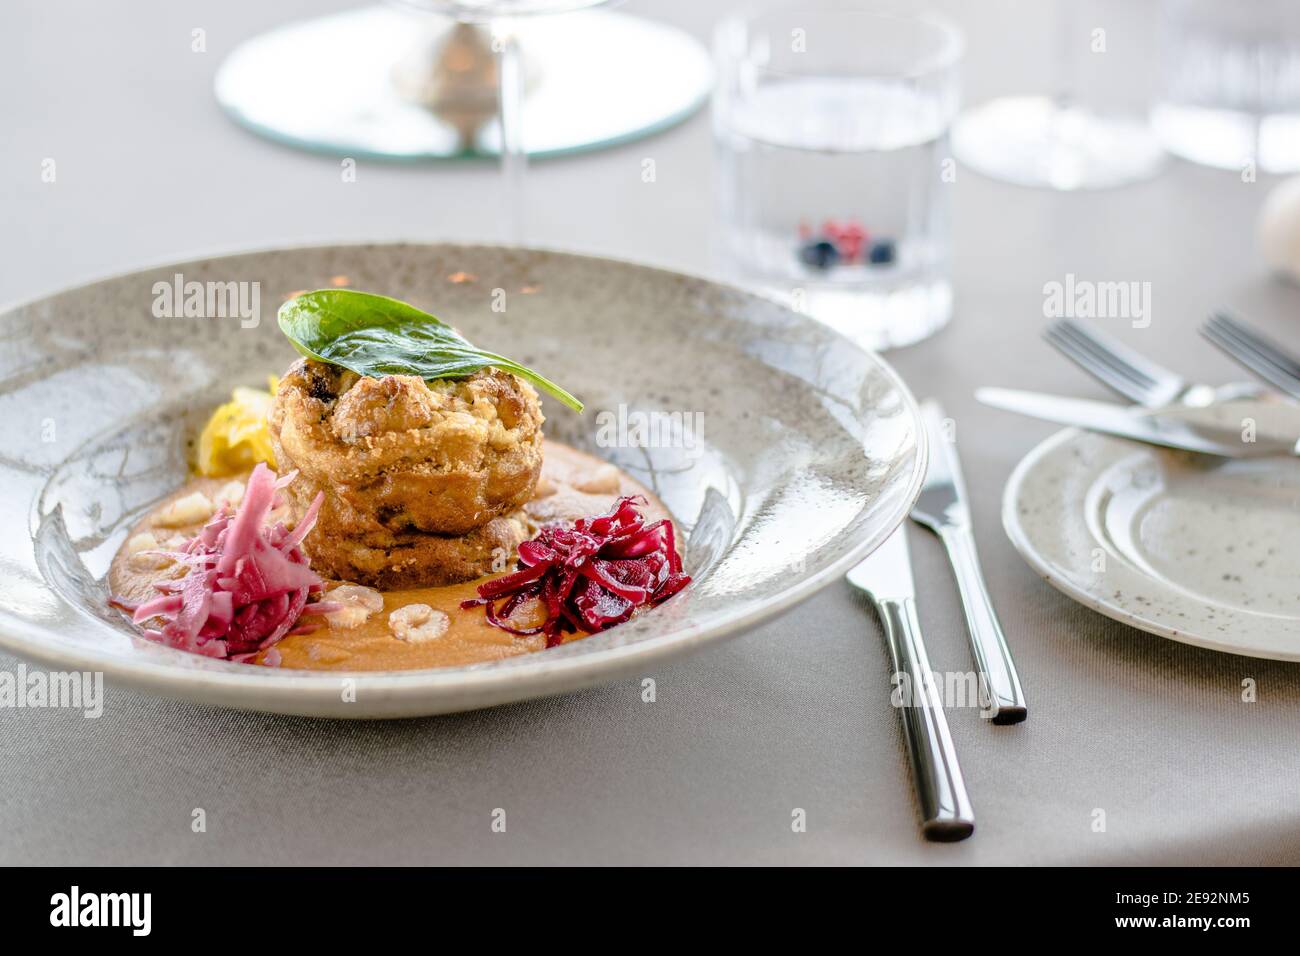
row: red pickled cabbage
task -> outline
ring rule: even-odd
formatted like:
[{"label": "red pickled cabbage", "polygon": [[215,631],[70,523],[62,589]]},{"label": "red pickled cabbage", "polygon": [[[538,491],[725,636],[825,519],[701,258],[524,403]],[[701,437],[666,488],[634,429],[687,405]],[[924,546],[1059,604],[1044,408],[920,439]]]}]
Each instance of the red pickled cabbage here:
[{"label": "red pickled cabbage", "polygon": [[[145,629],[144,635],[165,645],[216,658],[245,661],[275,644],[287,634],[308,629],[295,627],[302,615],[326,610],[319,601],[308,604],[309,598],[322,590],[323,584],[299,546],[314,524],[324,496],[320,492],[292,531],[280,522],[268,523],[268,515],[279,503],[279,491],[296,477],[296,471],[280,477],[260,462],[249,477],[242,502],[235,512],[224,506],[180,551],[158,552],[189,568],[184,577],[153,582],[159,596],[135,605],[115,598],[111,603],[131,612],[135,623],[142,624],[156,617],[165,621],[161,629]],[[269,665],[278,660],[278,653],[266,657]]]},{"label": "red pickled cabbage", "polygon": [[[462,602],[461,608],[484,607],[489,624],[516,635],[545,634],[548,648],[560,644],[565,633],[581,629],[594,633],[628,620],[637,607],[659,604],[690,583],[690,577],[683,574],[671,522],[665,519],[647,525],[637,506],[646,504],[644,497],[620,497],[609,513],[545,527],[536,538],[519,545],[519,570],[478,586],[478,598]],[[530,599],[539,602],[547,615],[542,625],[520,629],[509,622],[512,613]]]}]

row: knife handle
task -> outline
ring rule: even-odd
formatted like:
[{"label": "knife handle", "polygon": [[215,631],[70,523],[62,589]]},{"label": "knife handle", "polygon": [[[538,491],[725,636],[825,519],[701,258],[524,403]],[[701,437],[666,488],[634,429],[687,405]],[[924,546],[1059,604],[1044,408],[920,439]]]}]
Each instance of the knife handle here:
[{"label": "knife handle", "polygon": [[895,684],[893,701],[899,707],[923,819],[922,831],[927,840],[949,842],[964,839],[974,831],[974,818],[952,740],[924,646],[913,599],[905,598],[897,600],[880,600],[877,605],[887,641],[895,675],[902,675],[906,683]]},{"label": "knife handle", "polygon": [[968,526],[950,526],[940,530],[940,537],[946,547],[956,578],[966,618],[968,634],[974,658],[980,673],[992,722],[996,724],[1015,724],[1027,718],[1027,707],[1012,656],[983,578],[972,532]]}]

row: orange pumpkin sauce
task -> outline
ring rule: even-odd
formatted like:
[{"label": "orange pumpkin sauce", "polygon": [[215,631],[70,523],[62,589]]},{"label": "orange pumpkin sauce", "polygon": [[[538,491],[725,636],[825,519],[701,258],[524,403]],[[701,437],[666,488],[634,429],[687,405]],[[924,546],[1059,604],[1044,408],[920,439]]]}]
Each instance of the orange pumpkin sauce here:
[{"label": "orange pumpkin sauce", "polygon": [[[460,602],[477,596],[476,586],[498,574],[453,586],[383,592],[384,608],[353,628],[333,626],[317,616],[304,617],[304,623],[321,623],[314,632],[288,636],[275,645],[281,667],[314,670],[402,670],[467,665],[496,660],[545,649],[544,635],[517,636],[487,624],[483,608],[461,609]],[[649,504],[642,509],[648,521],[670,517],[665,507],[648,489],[608,463],[560,443],[547,440],[543,468],[536,495],[523,509],[530,521],[539,526],[549,521],[568,520],[608,511],[617,497],[624,495],[644,495]],[[112,594],[136,602],[156,595],[151,583],[159,578],[181,576],[183,568],[149,568],[132,561],[125,544],[113,561],[108,578]],[[436,639],[419,642],[400,641],[389,628],[389,613],[410,604],[424,604],[450,617],[448,629]],[[233,479],[196,478],[160,504],[133,528],[130,537],[143,532],[153,533],[162,547],[171,535],[192,536],[204,522],[173,528],[156,527],[154,520],[172,502],[198,491],[215,500],[221,488]],[[540,622],[529,619],[527,605],[517,611],[511,623],[521,628]],[[566,635],[566,642],[588,636],[578,633]],[[304,548],[310,553],[311,535],[307,536]],[[326,581],[326,591],[341,582]],[[260,664],[267,652],[255,658]]]}]

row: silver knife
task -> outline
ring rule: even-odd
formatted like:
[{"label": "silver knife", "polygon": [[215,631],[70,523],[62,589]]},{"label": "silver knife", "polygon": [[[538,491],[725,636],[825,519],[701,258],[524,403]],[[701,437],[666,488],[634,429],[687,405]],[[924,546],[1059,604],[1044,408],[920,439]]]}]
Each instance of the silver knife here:
[{"label": "silver knife", "polygon": [[880,617],[889,649],[901,716],[922,815],[922,832],[927,839],[948,842],[967,838],[974,830],[973,814],[928,657],[925,650],[915,608],[915,596],[905,526],[900,526],[880,547],[848,573],[848,581],[871,597]]},{"label": "silver knife", "polygon": [[927,401],[922,406],[930,454],[929,468],[919,497],[911,512],[911,518],[935,532],[944,544],[955,574],[965,614],[970,645],[978,668],[986,711],[994,724],[1015,724],[1027,718],[1027,708],[1015,665],[985,583],[978,558],[964,484],[954,443],[943,431],[944,414],[937,402]]},{"label": "silver knife", "polygon": [[1232,458],[1250,458],[1300,454],[1300,442],[1259,435],[1252,441],[1243,441],[1240,433],[1231,429],[1200,425],[1171,416],[1131,409],[1120,405],[1003,388],[980,388],[974,393],[978,401],[990,406],[1032,417],[1165,447]]}]

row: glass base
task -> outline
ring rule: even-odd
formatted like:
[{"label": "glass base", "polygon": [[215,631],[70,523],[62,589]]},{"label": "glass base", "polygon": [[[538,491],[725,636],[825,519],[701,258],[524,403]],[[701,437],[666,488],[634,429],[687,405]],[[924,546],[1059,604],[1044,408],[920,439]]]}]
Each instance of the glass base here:
[{"label": "glass base", "polygon": [[[454,117],[440,116],[402,95],[394,73],[429,26],[438,22],[433,16],[383,7],[370,7],[287,25],[245,41],[220,66],[215,81],[216,99],[237,122],[268,138],[302,148],[352,158],[419,160],[498,155],[501,137],[495,114],[468,130]],[[707,100],[713,74],[707,50],[697,40],[679,29],[613,11],[584,11],[561,16],[528,18],[517,23],[528,88],[523,107],[522,138],[525,150],[532,156],[556,155],[622,143],[655,133],[687,118]]]},{"label": "glass base", "polygon": [[1151,178],[1158,173],[1164,162],[1164,152],[1145,122],[1137,118],[1100,115],[1047,97],[1000,97],[961,116],[953,129],[953,151],[961,163],[991,178],[1031,187],[1070,190],[1111,188]]},{"label": "glass base", "polygon": [[1176,103],[1158,103],[1152,108],[1151,119],[1153,130],[1168,151],[1192,162],[1221,169],[1244,170],[1253,164],[1259,171],[1276,174],[1300,171],[1300,114],[1274,114],[1258,115],[1230,109],[1216,109]]},{"label": "glass base", "polygon": [[922,283],[914,282],[887,290],[874,290],[836,286],[813,286],[793,290],[765,290],[766,294],[799,312],[818,320],[865,349],[878,352],[911,345],[930,337],[947,325],[951,317],[953,300],[951,283],[944,278]]}]

